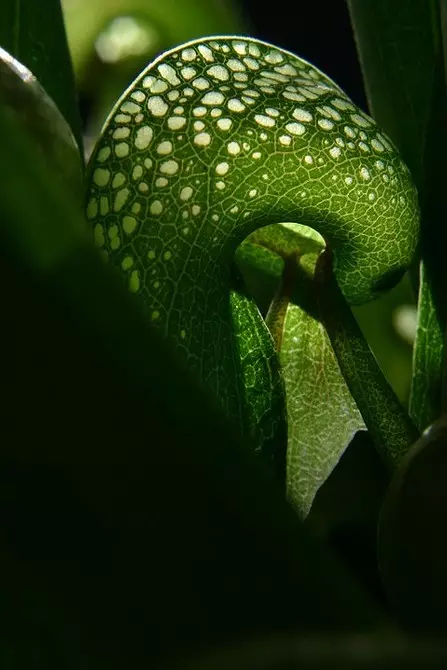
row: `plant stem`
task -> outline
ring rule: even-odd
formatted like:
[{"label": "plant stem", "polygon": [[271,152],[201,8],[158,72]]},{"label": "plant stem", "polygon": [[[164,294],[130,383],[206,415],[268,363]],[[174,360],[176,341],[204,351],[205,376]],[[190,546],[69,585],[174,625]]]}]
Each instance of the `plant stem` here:
[{"label": "plant stem", "polygon": [[419,438],[419,432],[402,406],[383,374],[335,279],[332,269],[331,252],[327,249],[319,256],[315,275],[317,297],[326,328],[343,375],[361,413],[376,448],[388,466],[392,468],[396,466],[408,449]]}]

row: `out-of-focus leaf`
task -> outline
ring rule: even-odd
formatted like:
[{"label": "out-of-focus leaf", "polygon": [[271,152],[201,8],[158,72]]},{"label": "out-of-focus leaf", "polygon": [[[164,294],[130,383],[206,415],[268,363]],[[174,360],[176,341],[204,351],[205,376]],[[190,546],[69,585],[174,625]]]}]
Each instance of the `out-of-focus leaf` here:
[{"label": "out-of-focus leaf", "polygon": [[31,71],[55,103],[70,126],[82,154],[81,124],[77,102],[73,70],[68,48],[60,0],[46,0],[42,2],[34,0],[2,0],[0,28],[0,46]]},{"label": "out-of-focus leaf", "polygon": [[412,174],[419,192],[422,222],[422,256],[424,267],[420,280],[419,303],[420,309],[414,356],[413,384],[410,402],[410,415],[421,430],[439,415],[441,402],[439,393],[441,373],[443,330],[446,322],[446,284],[444,252],[446,238],[443,225],[447,215],[447,205],[445,197],[445,157],[447,145],[445,80],[438,4],[436,0],[399,0],[390,4],[387,0],[347,0],[350,12],[372,115],[397,145]]},{"label": "out-of-focus leaf", "polygon": [[81,157],[74,137],[70,127],[52,100],[30,71],[0,47],[0,99],[9,112],[17,116],[24,128],[32,137],[45,160],[54,170],[56,178],[63,180],[70,191],[81,201],[83,193],[83,182]]},{"label": "out-of-focus leaf", "polygon": [[[146,23],[147,33],[146,46],[142,45],[149,61],[157,52],[170,48],[177,44],[207,35],[233,33],[241,25],[235,5],[232,1],[209,0],[167,0],[106,0],[62,0],[69,44],[77,77],[81,76],[91,56],[94,45],[101,33],[109,28],[112,21],[125,17],[134,17],[139,23],[143,31]],[[126,40],[126,35],[122,34],[122,40]]]},{"label": "out-of-focus leaf", "polygon": [[425,173],[424,150],[428,127],[431,119],[434,87],[437,75],[437,58],[441,52],[439,28],[436,24],[437,0],[415,0],[411,2],[396,0],[391,4],[385,0],[347,0],[365,83],[365,87],[370,110],[374,118],[396,144],[409,168],[417,186],[421,188]]},{"label": "out-of-focus leaf", "polygon": [[445,520],[447,512],[447,418],[444,416],[428,428],[403,460],[391,483],[383,505],[379,527],[378,542],[379,565],[387,595],[394,609],[407,628],[424,633],[445,633],[447,622],[447,534]]},{"label": "out-of-focus leaf", "polygon": [[0,459],[0,510],[2,529],[20,559],[25,559],[39,582],[57,601],[83,646],[111,661],[111,667],[144,667],[153,661],[246,636],[293,629],[310,631],[371,630],[384,622],[380,613],[330,553],[309,536],[247,445],[240,445],[216,406],[146,321],[139,306],[90,241],[84,221],[64,188],[58,188],[29,139],[21,135],[19,125],[0,108],[1,260],[0,266],[4,336],[2,427],[3,438]]}]

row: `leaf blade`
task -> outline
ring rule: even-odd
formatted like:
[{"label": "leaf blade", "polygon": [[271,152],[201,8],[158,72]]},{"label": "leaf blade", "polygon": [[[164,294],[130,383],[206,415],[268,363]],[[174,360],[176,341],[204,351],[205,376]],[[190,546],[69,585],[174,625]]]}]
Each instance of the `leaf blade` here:
[{"label": "leaf blade", "polygon": [[318,303],[318,296],[313,282],[305,272],[313,273],[317,256],[324,244],[320,235],[309,228],[295,224],[280,224],[261,229],[251,234],[238,250],[236,258],[249,286],[261,300],[265,300],[264,292],[274,297],[266,317],[266,323],[271,331],[280,360],[283,373],[286,397],[288,427],[286,484],[287,498],[302,519],[309,513],[316,494],[333,470],[356,432],[367,429],[341,373],[333,348],[321,320],[322,316]]},{"label": "leaf blade", "polygon": [[[439,415],[442,406],[439,393],[443,350],[442,343],[446,319],[445,294],[446,285],[443,252],[445,237],[441,223],[447,215],[447,208],[443,194],[445,186],[445,174],[443,158],[447,144],[444,119],[446,108],[442,44],[438,4],[436,0],[411,2],[400,0],[392,5],[383,0],[372,3],[359,0],[347,0],[372,114],[397,145],[412,174],[418,189],[421,210],[422,258],[419,298],[419,319],[414,350],[414,366],[410,405],[411,416],[421,431]],[[434,310],[437,314],[434,319],[430,316]],[[418,272],[415,266],[413,276]],[[414,284],[419,284],[416,276]]]},{"label": "leaf blade", "polygon": [[82,141],[81,126],[74,80],[74,75],[68,48],[60,0],[47,0],[43,3],[32,0],[5,0],[2,4],[2,20],[0,24],[0,45],[15,58],[29,68],[56,104],[62,114],[69,124],[75,137],[82,157]]}]

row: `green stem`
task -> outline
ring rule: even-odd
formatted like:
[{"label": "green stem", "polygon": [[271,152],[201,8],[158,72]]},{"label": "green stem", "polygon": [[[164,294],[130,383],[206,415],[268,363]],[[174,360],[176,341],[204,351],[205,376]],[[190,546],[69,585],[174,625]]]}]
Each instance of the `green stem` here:
[{"label": "green stem", "polygon": [[408,449],[419,438],[419,432],[401,405],[397,397],[385,378],[346,301],[339,288],[332,271],[331,254],[326,250],[319,258],[316,271],[317,293],[320,308],[327,331],[344,377],[361,413],[376,448],[387,464],[392,467],[396,466]]}]

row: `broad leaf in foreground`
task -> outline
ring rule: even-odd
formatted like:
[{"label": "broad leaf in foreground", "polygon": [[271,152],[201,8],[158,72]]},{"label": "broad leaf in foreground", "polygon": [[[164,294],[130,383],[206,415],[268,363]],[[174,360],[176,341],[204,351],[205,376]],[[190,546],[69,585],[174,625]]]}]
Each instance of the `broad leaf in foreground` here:
[{"label": "broad leaf in foreground", "polygon": [[[0,489],[2,525],[18,556],[25,557],[38,580],[57,597],[83,644],[123,667],[141,667],[155,659],[213,645],[244,635],[296,627],[302,630],[368,630],[382,623],[382,617],[332,555],[307,534],[264,470],[232,434],[222,414],[140,312],[140,307],[90,242],[84,222],[64,189],[56,187],[32,143],[21,134],[19,124],[0,110],[0,182],[4,190],[0,200],[3,306],[8,327],[2,383],[6,385],[2,410],[3,447],[1,472],[8,475]],[[83,518],[96,520],[87,532]]]}]

